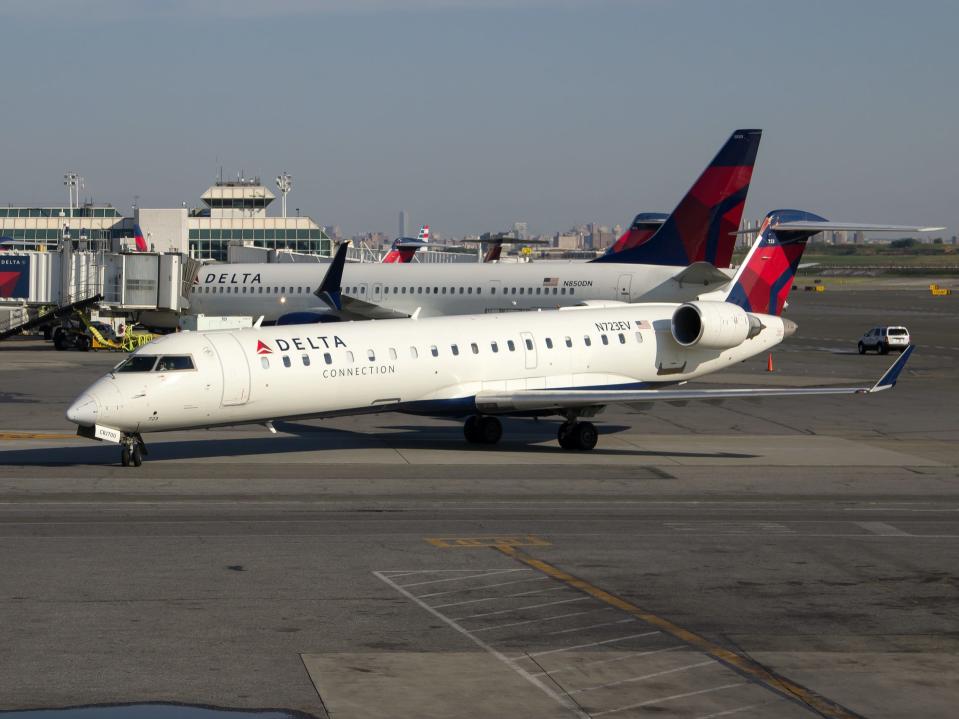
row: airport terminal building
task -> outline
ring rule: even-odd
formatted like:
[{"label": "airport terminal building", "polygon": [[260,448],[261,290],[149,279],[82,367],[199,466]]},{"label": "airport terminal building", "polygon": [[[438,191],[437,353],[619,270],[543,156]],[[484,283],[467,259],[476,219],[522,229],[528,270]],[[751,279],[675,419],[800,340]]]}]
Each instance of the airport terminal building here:
[{"label": "airport terminal building", "polygon": [[230,244],[327,256],[331,253],[331,241],[319,225],[307,216],[284,217],[267,215],[267,209],[276,197],[258,178],[216,182],[201,195],[202,206],[195,208],[135,208],[133,217],[125,217],[113,206],[88,204],[77,207],[0,207],[0,237],[12,239],[11,249],[36,250],[54,249],[61,238],[70,240],[80,248],[119,251],[133,248],[134,224],[140,226],[150,250],[163,253],[180,253],[198,260],[227,261],[227,249]]}]

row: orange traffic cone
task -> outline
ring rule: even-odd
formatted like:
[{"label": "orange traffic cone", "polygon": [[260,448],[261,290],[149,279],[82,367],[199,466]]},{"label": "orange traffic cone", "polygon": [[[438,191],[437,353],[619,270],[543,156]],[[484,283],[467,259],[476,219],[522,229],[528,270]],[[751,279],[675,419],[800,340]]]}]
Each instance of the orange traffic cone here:
[{"label": "orange traffic cone", "polygon": [[772,353],[768,353],[767,366],[767,372],[773,372],[774,370]]}]

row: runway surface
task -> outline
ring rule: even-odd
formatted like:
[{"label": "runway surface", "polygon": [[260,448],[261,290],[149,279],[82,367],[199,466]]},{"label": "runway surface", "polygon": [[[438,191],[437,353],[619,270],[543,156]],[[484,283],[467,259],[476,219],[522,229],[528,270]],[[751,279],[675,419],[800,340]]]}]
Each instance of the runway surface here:
[{"label": "runway surface", "polygon": [[293,709],[318,717],[637,717],[952,717],[959,698],[959,576],[959,482],[957,476],[959,320],[955,300],[916,290],[832,291],[793,294],[787,316],[799,322],[800,332],[774,353],[774,374],[762,356],[712,380],[725,385],[871,384],[894,358],[855,354],[855,340],[874,324],[906,324],[918,347],[897,389],[874,396],[658,408],[644,414],[615,409],[599,416],[600,444],[590,453],[565,453],[555,444],[556,421],[506,421],[503,443],[494,448],[467,448],[456,422],[390,415],[277,425],[277,436],[258,426],[146,437],[151,456],[139,470],[119,467],[117,448],[76,438],[62,411],[80,390],[119,359],[116,355],[55,352],[35,340],[0,344],[0,710],[137,702],[176,702],[219,707]]}]

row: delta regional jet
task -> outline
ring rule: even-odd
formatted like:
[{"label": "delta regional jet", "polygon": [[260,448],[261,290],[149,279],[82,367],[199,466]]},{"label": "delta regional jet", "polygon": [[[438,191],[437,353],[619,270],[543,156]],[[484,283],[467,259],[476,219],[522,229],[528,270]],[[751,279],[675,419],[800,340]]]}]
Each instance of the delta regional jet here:
[{"label": "delta regional jet", "polygon": [[557,439],[563,449],[590,450],[597,443],[597,431],[590,419],[612,403],[646,407],[657,401],[722,400],[757,397],[838,394],[868,394],[893,387],[912,351],[910,346],[873,386],[838,388],[687,389],[678,386],[772,349],[797,329],[795,323],[780,316],[808,237],[832,225],[811,213],[785,210],[769,213],[752,248],[726,293],[713,292],[686,303],[651,303],[519,313],[295,326],[171,334],[147,344],[84,391],[65,412],[82,436],[119,443],[123,465],[140,465],[146,450],[141,433],[263,422],[272,431],[272,422],[391,411],[434,416],[467,417],[463,432],[470,443],[493,444],[503,435],[499,416],[561,416]]},{"label": "delta regional jet", "polygon": [[347,319],[383,319],[550,309],[592,302],[682,301],[727,284],[732,274],[721,270],[729,266],[761,138],[761,130],[736,130],[669,217],[642,214],[607,253],[589,262],[548,263],[412,264],[401,269],[387,264],[350,264],[343,270],[341,306],[331,307],[321,299],[317,264],[222,264],[202,267],[189,297],[190,314],[263,316],[266,323],[293,324]]}]

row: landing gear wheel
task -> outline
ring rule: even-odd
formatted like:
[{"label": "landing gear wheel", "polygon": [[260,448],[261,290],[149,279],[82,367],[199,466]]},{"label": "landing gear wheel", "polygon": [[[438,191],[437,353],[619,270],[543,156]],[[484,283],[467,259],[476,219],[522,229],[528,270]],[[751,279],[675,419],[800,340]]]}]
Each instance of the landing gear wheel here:
[{"label": "landing gear wheel", "polygon": [[572,450],[588,451],[593,449],[596,445],[598,438],[598,434],[594,425],[589,422],[564,422],[560,427],[558,431],[558,440],[560,445],[563,449]]},{"label": "landing gear wheel", "polygon": [[491,445],[498,443],[502,436],[503,431],[501,423],[496,417],[488,416],[479,418],[478,426],[478,436],[481,443]]},{"label": "landing gear wheel", "polygon": [[481,442],[479,434],[479,427],[480,417],[473,415],[468,417],[464,424],[464,436],[469,443],[476,444]]},{"label": "landing gear wheel", "polygon": [[139,442],[133,448],[130,454],[130,458],[133,466],[138,467],[142,465],[143,460],[143,456]]},{"label": "landing gear wheel", "polygon": [[858,342],[858,353],[861,355],[865,354],[865,347],[862,342]]},{"label": "landing gear wheel", "polygon": [[592,450],[597,445],[598,435],[597,430],[593,424],[589,422],[579,422],[574,425],[570,434],[572,442],[575,448],[579,450],[586,451]]},{"label": "landing gear wheel", "polygon": [[127,446],[123,446],[121,450],[121,464],[125,467],[129,467],[131,463],[131,449]]}]

